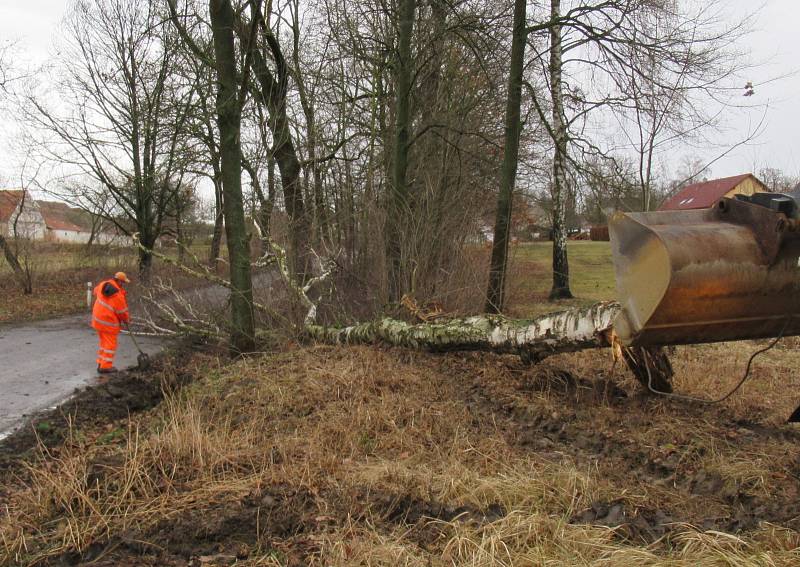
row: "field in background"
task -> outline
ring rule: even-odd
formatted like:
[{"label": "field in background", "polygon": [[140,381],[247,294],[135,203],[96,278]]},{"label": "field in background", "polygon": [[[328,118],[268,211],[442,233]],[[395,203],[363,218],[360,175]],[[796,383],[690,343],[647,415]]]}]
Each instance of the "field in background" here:
[{"label": "field in background", "polygon": [[[23,294],[4,258],[0,257],[0,323],[31,321],[82,312],[86,310],[86,282],[95,284],[119,271],[126,271],[134,282],[128,289],[134,299],[141,291],[137,278],[137,254],[133,248],[95,247],[88,254],[85,245],[42,243],[36,242],[32,263],[34,278],[34,292],[30,295]],[[174,278],[178,275],[175,269],[154,259],[154,276],[164,275]],[[196,247],[191,251],[204,258],[207,253],[203,247]],[[172,257],[176,256],[175,248],[160,251]]]},{"label": "field in background", "polygon": [[576,299],[551,302],[548,297],[552,284],[552,242],[524,243],[510,247],[510,267],[508,293],[508,314],[513,317],[527,317],[573,306],[586,306],[600,301],[616,299],[616,294],[610,246],[609,242],[575,241],[568,241],[568,255],[571,283],[571,290]]},{"label": "field in background", "polygon": [[95,282],[120,270],[129,271],[136,266],[135,251],[117,248],[95,248],[91,254],[87,254],[85,246],[36,242],[32,255],[33,295],[23,294],[8,264],[3,257],[0,262],[0,323],[30,321],[75,313],[86,310],[86,282]]}]

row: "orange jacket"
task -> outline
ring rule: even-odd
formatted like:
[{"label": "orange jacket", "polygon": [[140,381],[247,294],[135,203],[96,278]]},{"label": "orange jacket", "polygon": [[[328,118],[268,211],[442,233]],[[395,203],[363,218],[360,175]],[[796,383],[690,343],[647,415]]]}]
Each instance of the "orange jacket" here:
[{"label": "orange jacket", "polygon": [[102,332],[116,333],[120,332],[121,323],[129,321],[129,317],[126,292],[114,279],[101,281],[94,289],[95,300],[93,308],[91,326],[95,329]]}]

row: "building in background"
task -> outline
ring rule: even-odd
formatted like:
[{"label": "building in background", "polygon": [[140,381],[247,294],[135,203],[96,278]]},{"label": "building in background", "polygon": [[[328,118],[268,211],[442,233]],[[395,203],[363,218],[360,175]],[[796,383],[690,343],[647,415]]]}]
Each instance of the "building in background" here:
[{"label": "building in background", "polygon": [[674,195],[663,202],[658,211],[700,209],[712,207],[724,197],[732,197],[737,194],[750,195],[760,192],[770,192],[769,188],[751,173],[701,182],[689,185],[683,188]]},{"label": "building in background", "polygon": [[45,239],[46,227],[38,204],[29,192],[23,189],[14,189],[12,190],[0,190],[0,234],[6,237],[14,237],[37,240]]},{"label": "building in background", "polygon": [[46,228],[45,239],[53,242],[88,243],[91,237],[92,231],[91,224],[87,227],[80,217],[81,211],[70,207],[62,202],[40,201],[39,206]]},{"label": "building in background", "polygon": [[108,223],[84,210],[70,206],[62,202],[35,200],[29,191],[18,189],[13,190],[0,190],[0,234],[11,238],[15,234],[14,227],[16,222],[16,237],[62,243],[86,244],[90,242],[103,245],[114,245],[125,246],[133,244],[131,238],[122,234],[114,227],[108,230]]}]

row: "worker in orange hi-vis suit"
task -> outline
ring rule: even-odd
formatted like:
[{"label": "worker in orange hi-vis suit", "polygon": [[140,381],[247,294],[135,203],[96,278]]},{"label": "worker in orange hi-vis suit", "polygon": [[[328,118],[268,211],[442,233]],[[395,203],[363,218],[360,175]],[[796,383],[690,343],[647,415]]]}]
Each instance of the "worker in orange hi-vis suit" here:
[{"label": "worker in orange hi-vis suit", "polygon": [[124,285],[131,282],[124,272],[117,272],[113,278],[100,282],[94,289],[94,304],[92,314],[92,327],[97,331],[99,339],[99,348],[97,356],[97,372],[103,374],[112,373],[118,371],[113,365],[113,359],[116,351],[119,334],[123,323],[128,323],[129,317],[126,295]]}]

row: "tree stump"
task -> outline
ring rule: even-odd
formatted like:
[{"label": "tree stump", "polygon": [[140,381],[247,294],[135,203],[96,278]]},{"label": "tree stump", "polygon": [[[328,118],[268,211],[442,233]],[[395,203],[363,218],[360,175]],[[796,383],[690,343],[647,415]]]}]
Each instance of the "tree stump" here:
[{"label": "tree stump", "polygon": [[623,347],[622,352],[624,362],[634,375],[647,391],[655,390],[656,392],[667,393],[672,393],[672,379],[674,375],[674,371],[668,357],[667,349],[661,347]]}]

